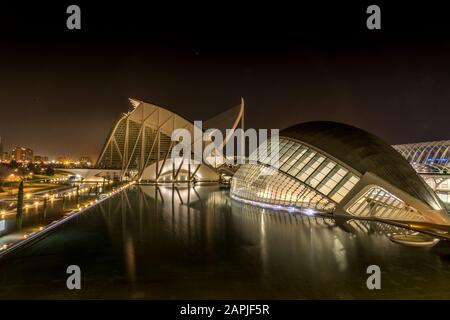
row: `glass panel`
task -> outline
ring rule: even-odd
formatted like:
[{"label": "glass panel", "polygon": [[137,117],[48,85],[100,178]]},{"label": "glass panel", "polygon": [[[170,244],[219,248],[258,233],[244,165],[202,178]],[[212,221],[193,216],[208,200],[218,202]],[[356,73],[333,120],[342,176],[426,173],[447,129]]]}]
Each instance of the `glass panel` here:
[{"label": "glass panel", "polygon": [[290,170],[289,172],[292,176],[296,176],[299,171],[313,158],[316,153],[316,152],[313,151],[309,149],[309,150],[304,153],[304,154]]},{"label": "glass panel", "polygon": [[377,186],[370,189],[356,201],[352,204],[351,204],[347,210],[348,213],[357,216],[364,216],[377,217],[391,219],[397,219],[407,221],[422,221],[425,219],[413,208],[408,206],[401,200],[382,188]]},{"label": "glass panel", "polygon": [[333,161],[329,160],[325,160],[320,166],[318,170],[312,175],[309,178],[306,182],[309,185],[313,187],[317,187],[317,186],[326,176],[332,169],[336,164]]},{"label": "glass panel", "polygon": [[325,159],[323,156],[319,155],[315,155],[315,157],[301,170],[299,174],[297,174],[297,178],[301,180],[301,181],[305,181],[318,167],[324,160]]},{"label": "glass panel", "polygon": [[299,147],[295,152],[290,159],[289,159],[282,165],[281,170],[285,172],[287,172],[298,160],[306,151],[307,149],[303,147]]},{"label": "glass panel", "polygon": [[231,194],[240,198],[260,202],[276,205],[291,206],[305,206],[330,211],[334,210],[334,204],[330,204],[324,197],[300,182],[278,171],[262,165],[243,165],[235,174],[231,182]]}]

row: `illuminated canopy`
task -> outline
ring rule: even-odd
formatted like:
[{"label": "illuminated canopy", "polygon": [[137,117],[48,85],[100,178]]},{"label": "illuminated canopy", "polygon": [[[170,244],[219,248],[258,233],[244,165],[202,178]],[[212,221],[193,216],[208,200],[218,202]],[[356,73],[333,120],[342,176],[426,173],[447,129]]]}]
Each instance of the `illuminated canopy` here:
[{"label": "illuminated canopy", "polygon": [[448,172],[450,168],[450,140],[444,140],[442,141],[437,141],[416,143],[395,145],[393,147],[419,172]]}]

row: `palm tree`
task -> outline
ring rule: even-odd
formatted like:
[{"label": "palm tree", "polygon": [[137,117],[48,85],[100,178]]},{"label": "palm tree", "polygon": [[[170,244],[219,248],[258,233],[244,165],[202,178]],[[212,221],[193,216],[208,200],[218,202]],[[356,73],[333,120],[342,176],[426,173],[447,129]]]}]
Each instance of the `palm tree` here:
[{"label": "palm tree", "polygon": [[21,181],[18,188],[17,206],[16,221],[16,225],[18,229],[21,229],[22,227],[23,211],[23,204],[24,188],[24,184],[22,179]]}]

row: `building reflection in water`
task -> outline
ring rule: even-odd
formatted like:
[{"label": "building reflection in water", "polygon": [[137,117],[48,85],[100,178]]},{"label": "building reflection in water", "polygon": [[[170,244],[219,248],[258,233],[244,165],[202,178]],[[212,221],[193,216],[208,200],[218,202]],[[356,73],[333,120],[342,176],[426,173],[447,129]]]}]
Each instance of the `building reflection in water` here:
[{"label": "building reflection in water", "polygon": [[[410,231],[394,226],[381,223],[358,220],[345,220],[337,221],[329,217],[315,217],[280,211],[274,211],[236,202],[229,197],[228,190],[214,186],[178,187],[150,186],[135,186],[130,190],[119,195],[120,201],[108,201],[100,205],[104,216],[111,231],[116,229],[118,216],[120,220],[125,265],[128,279],[133,282],[136,276],[137,259],[143,259],[147,249],[146,244],[155,251],[165,249],[172,250],[207,263],[214,263],[225,257],[242,260],[238,263],[249,268],[254,267],[254,272],[260,274],[262,280],[275,271],[284,273],[283,277],[295,278],[313,272],[321,273],[320,281],[328,282],[330,272],[344,272],[351,268],[351,263],[359,259],[358,255],[373,250],[381,256],[386,248],[396,249],[396,245],[390,242],[387,236],[396,233],[409,233]],[[363,237],[365,241],[354,241],[358,237]]]},{"label": "building reflection in water", "polygon": [[[216,185],[188,187],[140,186],[132,187],[100,203],[85,214],[79,216],[64,228],[43,239],[17,260],[2,269],[3,279],[1,286],[7,287],[18,297],[54,296],[54,290],[58,291],[60,297],[71,297],[67,290],[53,287],[43,288],[42,283],[55,283],[53,271],[75,261],[86,270],[85,289],[80,290],[80,298],[160,298],[198,299],[341,298],[372,298],[374,293],[365,286],[367,278],[366,269],[371,264],[379,265],[383,272],[382,297],[391,298],[419,297],[423,293],[438,292],[442,296],[447,296],[450,276],[449,247],[442,241],[432,249],[418,249],[399,245],[389,240],[391,234],[412,232],[392,225],[360,220],[335,219],[331,216],[309,216],[282,211],[274,211],[236,202],[230,198],[228,189]],[[34,290],[29,289],[38,268],[40,276]],[[42,255],[55,258],[41,259]]]}]

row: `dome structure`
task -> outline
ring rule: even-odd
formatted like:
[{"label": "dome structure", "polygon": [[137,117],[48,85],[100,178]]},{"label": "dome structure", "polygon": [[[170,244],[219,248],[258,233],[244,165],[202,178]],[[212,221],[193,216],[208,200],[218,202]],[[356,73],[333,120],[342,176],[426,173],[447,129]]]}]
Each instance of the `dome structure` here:
[{"label": "dome structure", "polygon": [[360,173],[371,172],[399,188],[407,192],[412,196],[418,198],[434,207],[438,206],[439,201],[436,195],[415,171],[405,158],[392,147],[376,136],[368,132],[350,125],[335,122],[325,121],[316,121],[295,125],[282,131],[279,135],[302,141],[323,151],[335,158],[340,160]]},{"label": "dome structure", "polygon": [[[251,158],[258,159],[257,163],[243,165],[232,179],[231,194],[235,199],[279,207],[302,209],[308,208],[340,215],[346,215],[377,219],[427,222],[437,224],[450,224],[450,219],[444,205],[433,191],[414,170],[405,158],[392,147],[377,136],[358,128],[345,124],[326,121],[317,121],[298,124],[281,131],[278,141],[270,140],[260,146]],[[272,144],[278,144],[278,148],[272,148]],[[278,156],[278,161],[273,161]]]}]

